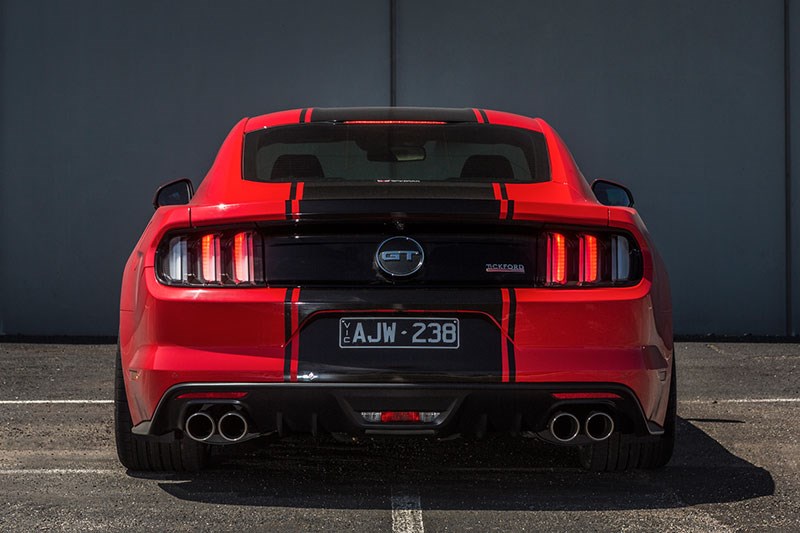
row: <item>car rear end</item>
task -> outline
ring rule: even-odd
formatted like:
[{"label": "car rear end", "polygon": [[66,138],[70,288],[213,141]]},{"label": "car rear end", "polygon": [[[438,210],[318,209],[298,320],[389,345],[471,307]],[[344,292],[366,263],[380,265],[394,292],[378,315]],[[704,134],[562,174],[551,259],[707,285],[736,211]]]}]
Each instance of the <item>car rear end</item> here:
[{"label": "car rear end", "polygon": [[307,110],[240,123],[230,136],[190,206],[160,207],[126,267],[121,318],[121,355],[134,435],[183,437],[207,444],[230,444],[269,434],[412,435],[446,437],[498,431],[537,436],[557,444],[591,445],[620,437],[657,441],[665,431],[671,378],[671,327],[667,280],[636,211],[597,204],[555,133],[543,122],[499,113],[458,110],[435,111]]}]

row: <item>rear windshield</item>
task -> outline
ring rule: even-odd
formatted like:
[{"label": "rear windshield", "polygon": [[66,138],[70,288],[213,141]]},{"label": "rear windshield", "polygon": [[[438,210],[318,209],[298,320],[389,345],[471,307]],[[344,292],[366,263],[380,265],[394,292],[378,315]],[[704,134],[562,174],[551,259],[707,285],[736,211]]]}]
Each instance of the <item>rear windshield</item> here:
[{"label": "rear windshield", "polygon": [[364,124],[321,122],[263,129],[245,135],[243,174],[245,180],[267,182],[308,181],[339,181],[372,182],[389,181],[412,182],[540,182],[549,180],[549,167],[545,139],[541,133],[512,127],[467,123],[439,124]]}]

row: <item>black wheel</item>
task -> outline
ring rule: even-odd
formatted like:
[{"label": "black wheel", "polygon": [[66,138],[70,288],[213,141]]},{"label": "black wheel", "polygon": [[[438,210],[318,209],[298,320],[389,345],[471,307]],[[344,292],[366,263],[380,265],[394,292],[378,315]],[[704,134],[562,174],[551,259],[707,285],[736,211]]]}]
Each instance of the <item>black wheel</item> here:
[{"label": "black wheel", "polygon": [[622,471],[634,468],[653,469],[665,466],[672,457],[674,446],[677,415],[677,392],[676,365],[673,355],[673,362],[667,410],[665,419],[664,432],[657,440],[643,440],[631,435],[615,433],[605,441],[581,447],[580,452],[581,463],[584,468],[593,471]]},{"label": "black wheel", "polygon": [[132,422],[128,405],[121,365],[120,351],[118,347],[115,368],[114,415],[114,425],[117,454],[120,462],[128,469],[146,471],[199,471],[204,465],[207,458],[207,447],[186,438],[175,439],[170,442],[158,442],[132,433]]}]

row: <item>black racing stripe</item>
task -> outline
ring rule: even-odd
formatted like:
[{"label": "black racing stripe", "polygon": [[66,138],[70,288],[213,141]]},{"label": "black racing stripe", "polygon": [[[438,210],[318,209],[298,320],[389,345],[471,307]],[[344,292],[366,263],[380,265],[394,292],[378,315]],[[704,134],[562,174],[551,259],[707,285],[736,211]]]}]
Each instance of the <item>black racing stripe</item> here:
[{"label": "black racing stripe", "polygon": [[496,220],[499,216],[499,202],[492,200],[448,200],[444,201],[436,199],[389,199],[358,200],[300,200],[300,210],[304,219],[326,218],[347,216],[352,217],[368,217],[385,219],[419,217],[441,218],[447,216],[460,216],[466,218],[487,219]]},{"label": "black racing stripe", "polygon": [[489,122],[488,118],[484,110],[483,109],[479,109],[479,113],[480,113],[483,119],[484,123],[488,124]]},{"label": "black racing stripe", "polygon": [[294,181],[291,183],[289,197],[285,202],[285,217],[288,221],[293,218],[292,211],[293,211],[292,204],[296,197],[297,193],[297,183],[298,182]]},{"label": "black racing stripe", "polygon": [[[516,296],[514,288],[509,288],[509,315],[508,334],[511,339],[515,339],[516,312]],[[509,382],[515,382],[516,380],[515,355],[513,342],[507,339],[508,366],[509,374]]]},{"label": "black racing stripe", "polygon": [[504,200],[508,200],[508,195],[505,183],[501,182],[502,183],[499,183],[501,194],[501,199]]},{"label": "black racing stripe", "polygon": [[299,121],[300,123],[304,123],[307,121],[305,120],[308,108],[303,108],[300,114]]},{"label": "black racing stripe", "polygon": [[354,107],[352,108],[315,108],[310,122],[361,120],[418,120],[452,122],[478,122],[472,108],[436,108],[414,107]]},{"label": "black racing stripe", "polygon": [[506,220],[511,220],[513,219],[514,209],[514,201],[509,199],[508,203]]},{"label": "black racing stripe", "polygon": [[303,200],[337,200],[344,199],[348,200],[369,199],[435,199],[442,204],[441,200],[495,200],[494,190],[491,182],[455,182],[395,183],[373,181],[369,182],[328,182],[305,180],[304,185]]},{"label": "black racing stripe", "polygon": [[285,336],[286,344],[284,348],[284,381],[288,382],[291,378],[291,345],[288,340],[292,334],[291,312],[292,306],[292,298],[295,288],[289,288],[286,292],[284,303]]}]

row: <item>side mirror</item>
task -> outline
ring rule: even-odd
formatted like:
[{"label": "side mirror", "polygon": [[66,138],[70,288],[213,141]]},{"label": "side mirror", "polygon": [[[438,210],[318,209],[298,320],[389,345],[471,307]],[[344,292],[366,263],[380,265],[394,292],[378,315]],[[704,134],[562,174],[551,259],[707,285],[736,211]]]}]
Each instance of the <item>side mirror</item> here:
[{"label": "side mirror", "polygon": [[634,207],[634,199],[631,191],[627,188],[617,183],[602,179],[595,179],[591,185],[592,190],[600,203],[609,206]]},{"label": "side mirror", "polygon": [[156,192],[153,201],[154,210],[162,206],[173,205],[185,205],[190,201],[194,193],[194,189],[192,181],[187,178],[183,178],[167,183],[159,187]]}]

